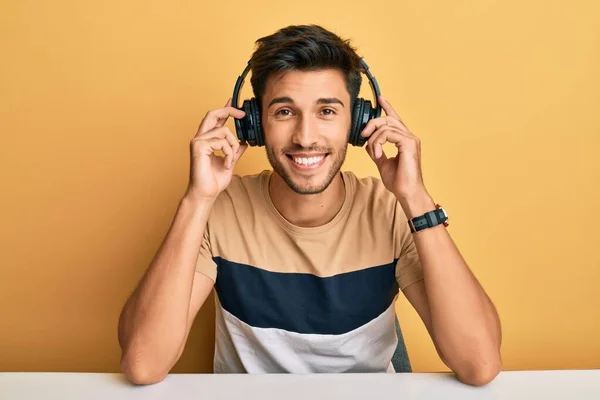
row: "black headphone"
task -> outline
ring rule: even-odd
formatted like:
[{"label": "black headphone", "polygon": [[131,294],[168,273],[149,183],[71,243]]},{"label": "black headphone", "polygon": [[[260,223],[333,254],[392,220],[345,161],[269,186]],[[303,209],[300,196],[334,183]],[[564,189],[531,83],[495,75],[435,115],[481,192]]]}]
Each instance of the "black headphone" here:
[{"label": "black headphone", "polygon": [[[370,71],[366,62],[361,58],[360,62],[368,79],[375,98],[376,107],[374,108],[369,100],[365,100],[361,98],[357,98],[354,103],[352,111],[352,121],[349,138],[349,143],[358,147],[363,146],[367,139],[359,135],[371,119],[380,117],[381,113],[381,107],[378,101],[380,94],[380,90],[377,81]],[[257,101],[253,96],[250,100],[244,100],[241,110],[245,112],[245,116],[240,119],[234,118],[235,127],[238,139],[243,143],[246,143],[251,146],[264,146],[264,136],[261,124],[261,117]],[[238,102],[238,98],[246,76],[251,68],[251,61],[249,61],[246,67],[236,82],[232,98],[232,106],[239,109]]]}]

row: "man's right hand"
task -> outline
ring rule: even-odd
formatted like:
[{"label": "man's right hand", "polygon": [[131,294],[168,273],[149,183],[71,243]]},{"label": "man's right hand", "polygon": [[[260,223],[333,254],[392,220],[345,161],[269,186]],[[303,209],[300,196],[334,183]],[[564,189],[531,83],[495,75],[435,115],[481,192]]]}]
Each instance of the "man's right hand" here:
[{"label": "man's right hand", "polygon": [[[190,143],[190,177],[187,194],[198,200],[214,200],[230,183],[235,165],[248,146],[240,143],[230,129],[224,125],[230,116],[239,119],[245,117],[245,112],[231,106],[231,99],[229,99],[224,107],[209,111],[201,123],[197,133]],[[214,153],[218,150],[222,151],[225,157],[218,156]]]}]

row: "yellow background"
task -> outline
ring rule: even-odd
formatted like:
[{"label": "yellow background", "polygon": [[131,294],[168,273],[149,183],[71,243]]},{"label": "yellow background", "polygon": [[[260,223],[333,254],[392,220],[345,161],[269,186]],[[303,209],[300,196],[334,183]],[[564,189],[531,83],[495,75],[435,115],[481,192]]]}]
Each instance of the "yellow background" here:
[{"label": "yellow background", "polygon": [[[452,234],[462,253],[497,305],[503,325],[505,369],[600,368],[600,237],[598,233],[600,165],[600,1],[382,1],[378,2],[318,1],[114,1],[72,2],[2,1],[0,11],[0,203],[0,371],[118,371],[117,319],[122,305],[147,266],[163,238],[187,182],[189,141],[207,110],[224,105],[252,50],[255,39],[291,23],[318,23],[352,40],[369,64],[384,93],[413,132],[422,138],[425,181],[435,200],[449,209]],[[445,370],[415,312],[402,297],[398,310],[415,372]],[[212,296],[196,322],[185,352],[174,372],[210,371],[214,334]],[[364,150],[351,148],[345,167],[361,176],[378,174]],[[263,149],[249,149],[238,165],[236,173],[254,173],[269,166]],[[363,87],[363,97],[370,97],[369,87]],[[251,95],[247,83],[243,96]]]}]

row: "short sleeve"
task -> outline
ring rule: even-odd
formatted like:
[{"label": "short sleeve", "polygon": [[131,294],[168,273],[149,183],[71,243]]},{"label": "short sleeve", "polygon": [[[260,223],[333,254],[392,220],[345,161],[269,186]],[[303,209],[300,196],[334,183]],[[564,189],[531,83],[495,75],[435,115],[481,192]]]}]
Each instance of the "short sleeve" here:
[{"label": "short sleeve", "polygon": [[198,256],[196,264],[196,272],[203,274],[207,276],[216,282],[217,270],[217,266],[212,256],[210,244],[210,237],[208,225],[207,226],[204,233],[202,242]]},{"label": "short sleeve", "polygon": [[396,214],[394,223],[394,227],[396,238],[396,254],[397,259],[396,268],[396,280],[399,286],[400,290],[404,290],[409,285],[423,279],[422,266],[412,234],[408,225],[408,221],[400,205],[396,205]]}]

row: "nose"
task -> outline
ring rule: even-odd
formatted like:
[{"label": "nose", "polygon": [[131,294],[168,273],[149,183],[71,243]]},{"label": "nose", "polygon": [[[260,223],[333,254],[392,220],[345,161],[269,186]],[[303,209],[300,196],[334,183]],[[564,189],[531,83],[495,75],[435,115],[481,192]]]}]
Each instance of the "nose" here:
[{"label": "nose", "polygon": [[316,121],[308,115],[304,115],[297,119],[297,122],[294,128],[294,132],[292,138],[293,143],[305,148],[308,148],[315,145],[318,141],[318,131]]}]

